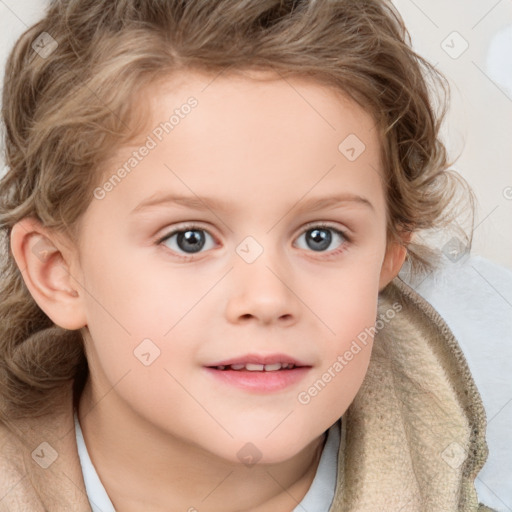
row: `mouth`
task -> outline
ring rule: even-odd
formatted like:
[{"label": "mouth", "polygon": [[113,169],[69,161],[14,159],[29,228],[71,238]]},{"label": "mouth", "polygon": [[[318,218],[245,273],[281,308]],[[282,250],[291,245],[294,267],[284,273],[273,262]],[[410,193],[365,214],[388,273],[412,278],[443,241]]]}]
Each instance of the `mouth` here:
[{"label": "mouth", "polygon": [[249,391],[260,393],[265,393],[284,389],[302,380],[312,366],[284,354],[276,354],[265,356],[250,354],[240,357],[213,363],[205,366],[207,372],[223,383]]},{"label": "mouth", "polygon": [[238,364],[211,366],[207,367],[214,369],[223,371],[227,371],[231,370],[236,371],[267,372],[277,371],[282,370],[291,370],[299,367],[291,363],[257,364],[259,363],[240,363]]},{"label": "mouth", "polygon": [[242,356],[213,363],[206,367],[223,371],[227,370],[240,371],[250,371],[269,372],[283,370],[291,370],[296,368],[311,367],[311,366],[286,354],[273,354],[267,355],[247,354]]}]

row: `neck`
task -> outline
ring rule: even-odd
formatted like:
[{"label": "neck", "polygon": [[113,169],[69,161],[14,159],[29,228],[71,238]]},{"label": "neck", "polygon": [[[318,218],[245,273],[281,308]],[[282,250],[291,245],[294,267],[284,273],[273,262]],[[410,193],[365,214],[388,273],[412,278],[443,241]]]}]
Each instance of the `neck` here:
[{"label": "neck", "polygon": [[223,459],[195,445],[153,428],[147,421],[125,406],[113,391],[103,398],[96,397],[88,381],[79,400],[78,415],[89,454],[99,476],[117,512],[133,512],[143,510],[150,512],[177,510],[196,512],[206,509],[210,512],[262,512],[270,510],[274,512],[291,512],[306,494],[314,478],[326,436],[320,436],[293,457],[280,463],[248,466]]}]

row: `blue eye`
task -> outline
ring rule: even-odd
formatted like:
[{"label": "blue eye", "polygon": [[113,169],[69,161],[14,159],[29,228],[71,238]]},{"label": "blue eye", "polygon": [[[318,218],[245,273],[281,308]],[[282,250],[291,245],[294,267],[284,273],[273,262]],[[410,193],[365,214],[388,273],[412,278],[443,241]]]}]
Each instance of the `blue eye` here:
[{"label": "blue eye", "polygon": [[326,252],[333,242],[338,242],[335,247],[329,250],[335,250],[349,240],[347,238],[341,230],[325,225],[317,225],[308,229],[302,234],[298,238],[299,241],[304,236],[307,247],[301,247],[299,248],[310,249],[316,252]]},{"label": "blue eye", "polygon": [[[166,244],[169,248],[176,252],[180,252],[181,251],[187,254],[194,254],[200,252],[207,244],[207,240],[208,236],[213,241],[213,237],[205,230],[194,226],[190,226],[180,230],[176,230],[167,235],[158,242],[161,243],[168,241],[171,243]],[[206,247],[207,250],[212,247]]]}]

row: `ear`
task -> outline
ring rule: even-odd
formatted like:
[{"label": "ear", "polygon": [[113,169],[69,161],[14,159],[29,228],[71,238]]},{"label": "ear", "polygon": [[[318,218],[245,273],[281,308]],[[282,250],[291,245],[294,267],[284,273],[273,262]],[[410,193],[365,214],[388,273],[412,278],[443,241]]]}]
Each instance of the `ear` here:
[{"label": "ear", "polygon": [[398,274],[405,260],[407,253],[407,249],[405,242],[409,241],[412,235],[408,234],[404,239],[387,242],[388,244],[381,270],[379,285],[379,291],[382,291]]},{"label": "ear", "polygon": [[26,217],[13,226],[10,239],[12,253],[21,272],[26,286],[37,304],[54,323],[63,328],[71,330],[78,329],[86,325],[86,320],[81,297],[76,289],[79,285],[72,275],[71,261],[73,253],[62,241],[61,237],[44,226],[36,218]]}]

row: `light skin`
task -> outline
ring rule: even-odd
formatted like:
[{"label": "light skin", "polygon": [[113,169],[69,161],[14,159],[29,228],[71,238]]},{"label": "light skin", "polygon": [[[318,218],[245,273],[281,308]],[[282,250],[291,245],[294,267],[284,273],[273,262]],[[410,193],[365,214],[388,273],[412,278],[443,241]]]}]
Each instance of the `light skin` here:
[{"label": "light skin", "polygon": [[[153,129],[193,95],[199,103],[134,169],[101,200],[93,198],[81,221],[79,247],[28,217],[14,227],[11,238],[12,250],[29,290],[43,311],[58,325],[68,329],[82,329],[91,374],[79,402],[79,418],[90,456],[111,499],[118,512],[188,510],[203,512],[265,511],[290,512],[305,495],[313,480],[325,438],[324,433],[348,408],[364,379],[371,352],[371,341],[307,404],[300,403],[297,396],[319,379],[365,328],[375,325],[378,292],[396,276],[405,258],[404,246],[386,241],[386,202],[376,129],[372,117],[351,100],[319,84],[296,77],[258,82],[256,74],[222,75],[216,78],[190,72],[179,80],[171,79],[149,95]],[[249,353],[286,353],[312,366],[302,380],[278,392],[250,392],[220,382],[205,371],[205,365]],[[226,205],[203,210],[169,203],[132,212],[139,204],[162,193],[217,199]],[[194,224],[193,232],[206,242],[199,252],[187,253],[176,235],[158,242],[175,229],[184,229],[184,223]],[[367,148],[352,162],[337,147],[349,134],[355,134]],[[144,339],[150,339],[161,353],[146,367],[133,353]],[[250,235],[264,251],[250,264],[240,256],[236,248]],[[152,131],[141,133],[140,144],[119,149],[108,166],[110,177]],[[251,467],[241,463],[239,451],[250,441],[262,458]],[[318,249],[308,232],[320,223],[329,225],[315,234],[332,237],[327,249]],[[307,201],[341,195],[336,204],[313,211]],[[41,260],[31,249],[44,240],[51,256]]]}]

